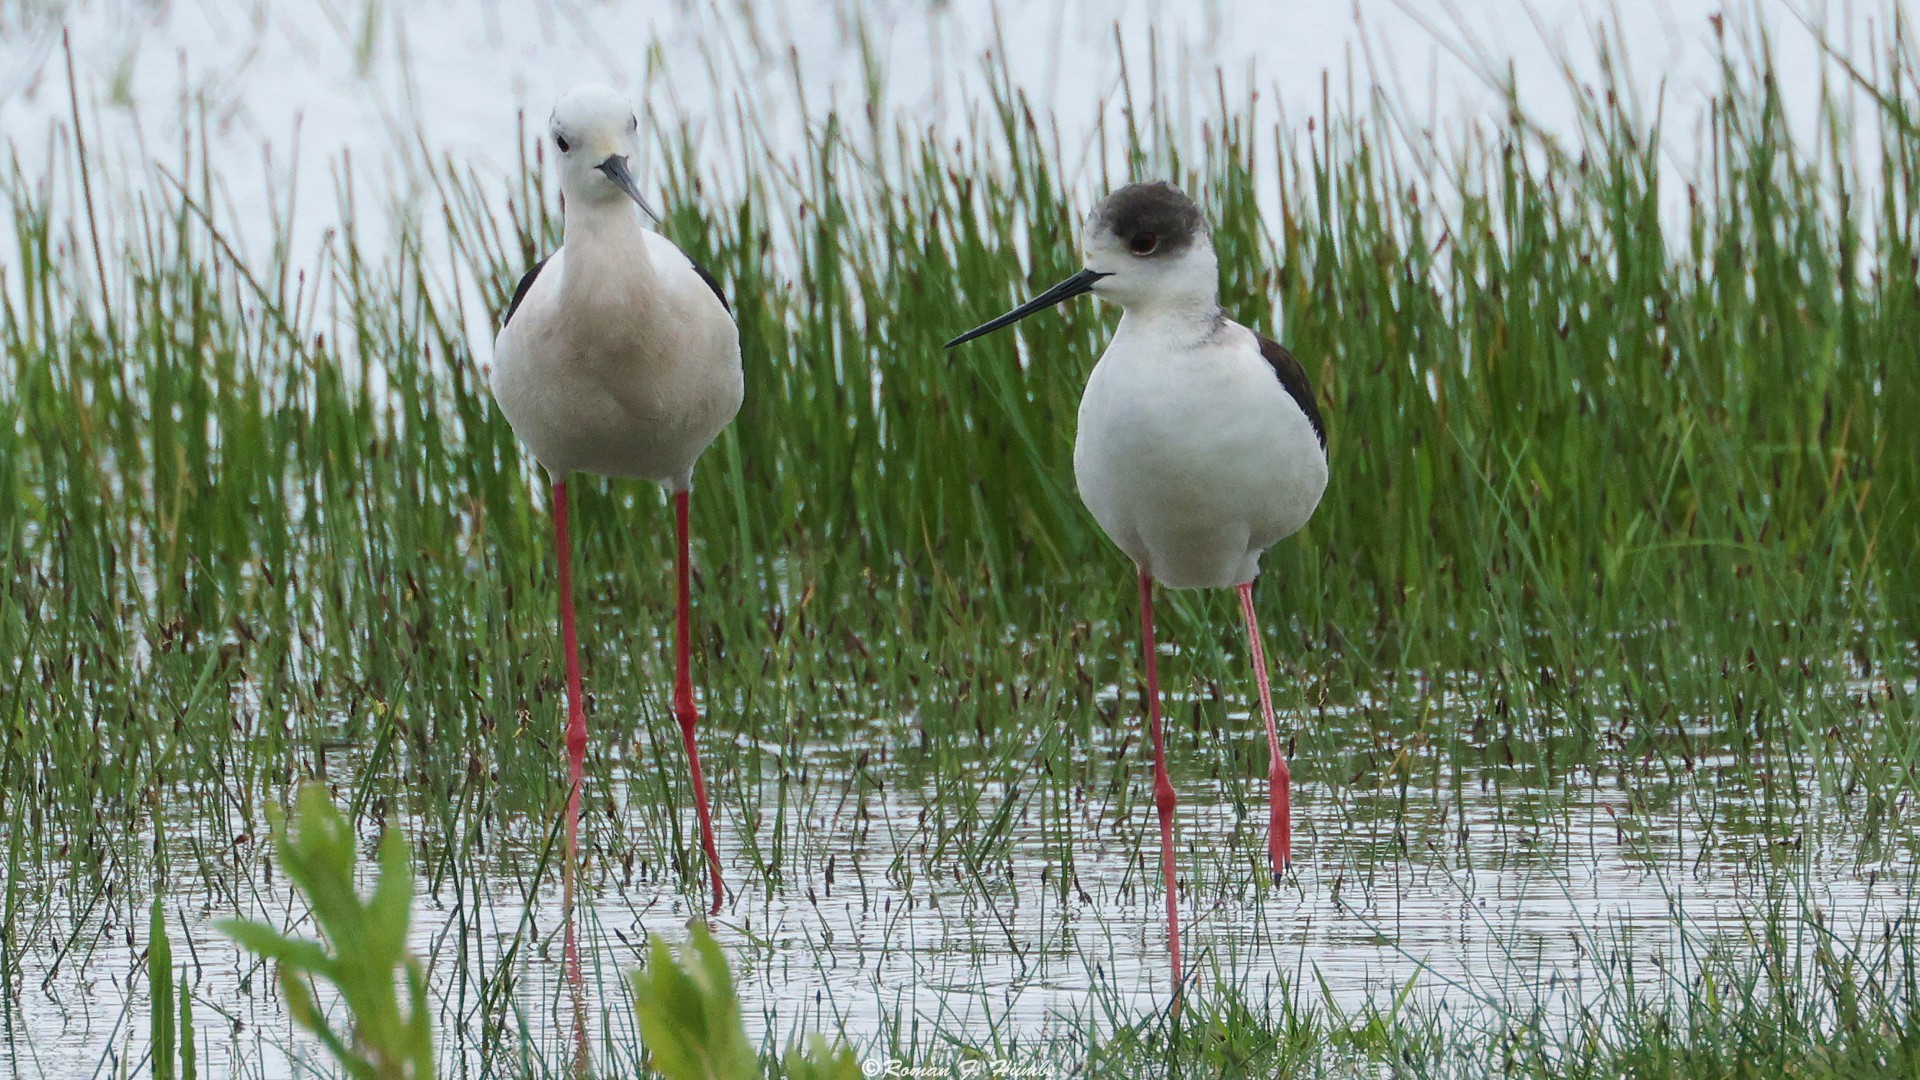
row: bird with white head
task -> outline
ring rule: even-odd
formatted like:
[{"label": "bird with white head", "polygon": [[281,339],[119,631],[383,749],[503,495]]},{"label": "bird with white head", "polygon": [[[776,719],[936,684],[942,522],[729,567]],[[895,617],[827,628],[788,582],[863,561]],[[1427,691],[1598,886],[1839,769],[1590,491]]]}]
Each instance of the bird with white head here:
[{"label": "bird with white head", "polygon": [[[558,158],[564,220],[562,245],[527,273],[513,295],[497,338],[490,386],[511,427],[551,476],[568,704],[566,731],[570,783],[563,874],[566,909],[572,912],[579,809],[587,739],[572,596],[567,481],[573,471],[657,481],[672,493],[677,531],[676,657],[673,710],[682,731],[712,891],[709,912],[717,915],[725,892],[696,738],[698,715],[690,675],[690,491],[695,460],[734,418],[744,397],[739,334],[717,282],[674,244],[647,226],[640,213],[659,220],[635,184],[630,165],[638,147],[638,118],[628,99],[609,87],[592,85],[572,89],[554,106],[549,133]],[[569,939],[569,966],[577,976],[578,960]]]}]

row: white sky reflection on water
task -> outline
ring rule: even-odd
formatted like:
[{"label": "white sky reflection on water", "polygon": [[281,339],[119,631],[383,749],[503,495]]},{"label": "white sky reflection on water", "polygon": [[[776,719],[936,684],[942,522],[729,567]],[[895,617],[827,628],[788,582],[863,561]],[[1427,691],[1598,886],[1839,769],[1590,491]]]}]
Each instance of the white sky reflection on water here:
[{"label": "white sky reflection on water", "polygon": [[[1490,0],[1461,6],[1434,0],[1362,0],[1352,5],[1251,0],[1088,0],[1007,6],[939,0],[782,0],[776,3],[417,0],[404,4],[78,0],[68,6],[78,76],[99,125],[92,142],[124,170],[178,155],[183,96],[205,109],[235,216],[242,222],[269,218],[269,189],[284,193],[297,175],[306,237],[333,218],[332,177],[344,152],[367,178],[408,189],[422,145],[498,174],[517,168],[516,115],[524,109],[538,125],[558,93],[579,80],[608,80],[636,97],[661,120],[683,119],[716,139],[732,139],[739,108],[752,115],[774,148],[802,146],[802,131],[832,107],[897,112],[931,128],[959,129],[984,95],[988,54],[1003,60],[1008,79],[1058,119],[1069,180],[1095,175],[1088,136],[1099,117],[1120,120],[1118,25],[1135,83],[1144,87],[1151,36],[1174,97],[1207,107],[1222,79],[1229,102],[1260,91],[1266,116],[1299,125],[1321,110],[1323,77],[1330,77],[1336,113],[1350,83],[1364,92],[1377,76],[1413,122],[1444,134],[1475,117],[1496,121],[1506,112],[1499,95],[1464,57],[1487,56],[1496,68],[1510,62],[1533,118],[1549,131],[1570,131],[1577,115],[1560,57],[1587,80],[1596,72],[1591,28],[1609,7],[1565,0]],[[1728,11],[1730,34],[1749,24],[1725,0],[1623,0],[1614,16],[1633,82],[1649,112],[1661,87],[1676,148],[1690,144],[1710,88],[1719,84],[1712,18]],[[48,122],[66,120],[68,87],[54,37],[24,32],[0,44],[0,90],[24,86],[0,103],[0,126],[31,177],[44,171]],[[1846,51],[1868,56],[1878,12],[1866,5],[1832,9],[1813,1],[1761,5],[1773,37],[1789,116],[1801,134],[1812,132],[1821,52],[1790,12],[1804,10]],[[867,102],[864,57],[869,50],[881,75],[882,100]]]}]

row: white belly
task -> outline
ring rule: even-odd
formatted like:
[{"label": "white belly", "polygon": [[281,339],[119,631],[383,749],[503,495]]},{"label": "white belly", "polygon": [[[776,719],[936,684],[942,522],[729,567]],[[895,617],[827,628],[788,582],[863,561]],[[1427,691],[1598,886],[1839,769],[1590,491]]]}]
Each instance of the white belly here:
[{"label": "white belly", "polygon": [[680,488],[690,482],[694,461],[736,415],[744,393],[737,329],[723,306],[670,243],[648,232],[651,257],[645,273],[569,242],[536,278],[524,303],[500,334],[490,387],[514,430],[545,468],[559,478],[574,470],[653,480]]},{"label": "white belly", "polygon": [[1228,587],[1254,580],[1262,551],[1305,525],[1328,483],[1325,454],[1309,421],[1262,358],[1250,333],[1232,325],[1217,347],[1175,353],[1137,335],[1129,339],[1124,325],[1090,377],[1081,405],[1075,452],[1075,475],[1083,501],[1110,539],[1157,581],[1174,588]]}]

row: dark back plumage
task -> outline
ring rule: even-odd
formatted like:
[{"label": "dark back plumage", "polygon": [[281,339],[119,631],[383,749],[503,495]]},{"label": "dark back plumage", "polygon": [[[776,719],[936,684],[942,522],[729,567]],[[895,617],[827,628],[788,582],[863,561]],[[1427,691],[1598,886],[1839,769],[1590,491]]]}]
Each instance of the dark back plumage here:
[{"label": "dark back plumage", "polygon": [[694,270],[708,286],[725,309],[731,314],[731,307],[718,279],[703,266],[689,258],[689,262]]},{"label": "dark back plumage", "polygon": [[1326,434],[1323,420],[1316,401],[1313,389],[1303,366],[1297,357],[1282,345],[1256,332],[1262,356],[1273,369],[1280,382],[1307,417],[1318,437],[1323,451],[1326,446]]},{"label": "dark back plumage", "polygon": [[508,324],[529,291],[533,283],[547,262],[548,258],[542,258],[533,265],[522,278],[515,289],[507,309],[502,319],[502,327]]}]

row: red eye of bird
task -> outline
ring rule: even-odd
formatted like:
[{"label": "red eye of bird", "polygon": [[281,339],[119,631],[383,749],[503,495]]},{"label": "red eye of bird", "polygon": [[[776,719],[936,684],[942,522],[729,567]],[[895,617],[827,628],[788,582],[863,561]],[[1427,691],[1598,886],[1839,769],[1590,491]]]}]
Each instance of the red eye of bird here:
[{"label": "red eye of bird", "polygon": [[1158,240],[1155,234],[1143,231],[1133,235],[1129,242],[1130,249],[1134,254],[1144,256],[1152,253],[1157,247]]}]

